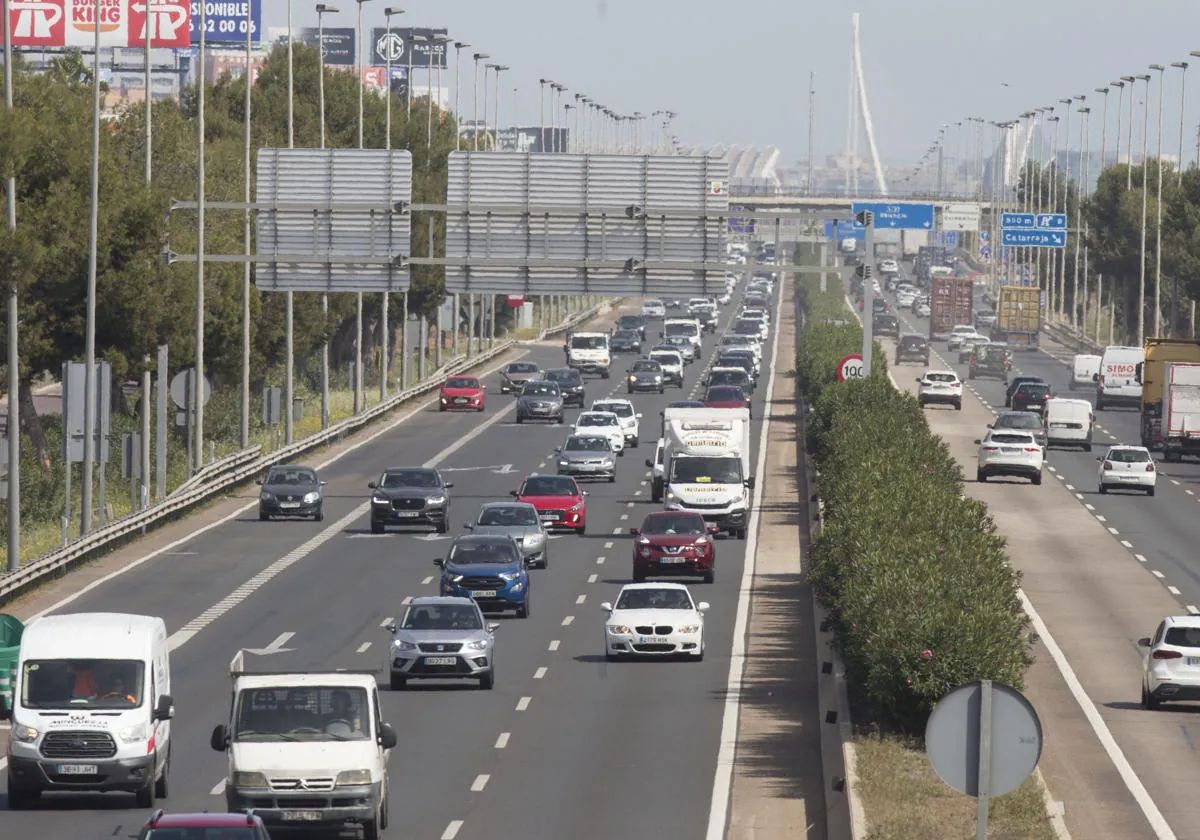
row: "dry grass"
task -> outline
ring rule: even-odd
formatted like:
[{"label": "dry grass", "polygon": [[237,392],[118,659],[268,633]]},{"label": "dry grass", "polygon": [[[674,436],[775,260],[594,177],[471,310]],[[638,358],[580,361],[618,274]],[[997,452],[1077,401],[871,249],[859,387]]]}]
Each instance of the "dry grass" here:
[{"label": "dry grass", "polygon": [[[869,826],[866,840],[967,840],[975,836],[976,799],[961,794],[945,785],[934,773],[918,742],[891,735],[862,737],[856,740],[858,787]],[[1046,812],[1040,788],[1032,777],[1016,791],[991,801],[988,836],[994,840],[1054,840],[1055,835]]]}]

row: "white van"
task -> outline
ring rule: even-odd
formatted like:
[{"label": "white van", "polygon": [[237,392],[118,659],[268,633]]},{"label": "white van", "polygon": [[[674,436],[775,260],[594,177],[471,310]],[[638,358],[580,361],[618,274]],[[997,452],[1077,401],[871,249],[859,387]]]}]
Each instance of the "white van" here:
[{"label": "white van", "polygon": [[162,618],[114,613],[80,613],[43,617],[28,624],[21,639],[12,708],[3,714],[13,722],[7,750],[8,802],[13,810],[30,807],[44,791],[125,791],[135,793],[137,808],[151,808],[156,797],[166,797],[171,754],[170,723],[173,713],[166,628]]},{"label": "white van", "polygon": [[702,341],[702,329],[700,324],[695,318],[680,318],[678,319],[665,319],[662,334],[663,338],[679,335],[686,336],[691,342],[698,357],[700,353]]},{"label": "white van", "polygon": [[1091,403],[1087,400],[1063,398],[1052,398],[1046,401],[1043,413],[1043,421],[1047,446],[1080,446],[1085,451],[1091,451],[1094,416]]},{"label": "white van", "polygon": [[1100,370],[1101,356],[1092,354],[1078,354],[1073,357],[1072,368],[1072,375],[1069,385],[1070,390],[1074,390],[1079,387],[1092,387],[1097,381],[1096,377]]},{"label": "white van", "polygon": [[660,299],[648,299],[643,302],[642,307],[642,316],[651,319],[660,319],[665,317],[666,311],[665,303]]},{"label": "white van", "polygon": [[1107,346],[1101,358],[1100,369],[1096,376],[1096,411],[1115,405],[1141,406],[1142,386],[1135,378],[1137,366],[1144,362],[1144,349],[1140,347],[1122,346]]}]

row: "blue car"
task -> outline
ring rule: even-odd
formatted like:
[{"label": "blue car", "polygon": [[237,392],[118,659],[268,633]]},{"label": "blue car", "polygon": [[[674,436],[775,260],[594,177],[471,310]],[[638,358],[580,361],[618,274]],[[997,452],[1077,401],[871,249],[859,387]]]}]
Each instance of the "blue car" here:
[{"label": "blue car", "polygon": [[442,568],[440,595],[472,598],[485,611],[515,610],[518,618],[528,618],[530,608],[529,597],[530,579],[521,549],[509,535],[469,535],[456,538],[451,546],[446,558],[435,559],[434,564]]}]

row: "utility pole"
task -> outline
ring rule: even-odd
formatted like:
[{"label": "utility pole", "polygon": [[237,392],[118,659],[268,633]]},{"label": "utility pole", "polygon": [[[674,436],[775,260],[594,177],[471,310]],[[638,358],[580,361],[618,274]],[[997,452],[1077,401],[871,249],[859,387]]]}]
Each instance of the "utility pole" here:
[{"label": "utility pole", "polygon": [[[7,356],[8,378],[7,420],[8,424],[7,441],[8,466],[7,481],[7,568],[11,573],[20,567],[20,443],[19,390],[18,293],[16,283],[10,271],[7,312]],[[14,105],[10,17],[8,0],[3,0],[3,35],[5,111],[11,121],[14,114]],[[13,174],[6,181],[6,221],[9,235],[15,234],[17,224],[16,209],[16,180]]]},{"label": "utility pole", "polygon": [[815,113],[815,91],[814,82],[815,76],[814,72],[810,71],[808,130],[808,161],[806,181],[808,195],[816,194],[813,183],[814,163],[813,158],[814,150],[813,144]]}]

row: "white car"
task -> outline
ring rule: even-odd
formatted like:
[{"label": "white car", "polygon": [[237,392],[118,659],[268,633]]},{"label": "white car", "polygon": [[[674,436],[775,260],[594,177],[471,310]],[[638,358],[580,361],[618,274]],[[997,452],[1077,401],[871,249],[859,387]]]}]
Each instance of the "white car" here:
[{"label": "white car", "polygon": [[900,270],[897,260],[888,258],[880,261],[878,266],[880,272],[885,274],[889,273],[898,274]]},{"label": "white car", "polygon": [[956,410],[961,410],[962,404],[963,385],[956,372],[949,370],[927,370],[924,375],[916,380],[919,384],[918,399],[921,409],[930,404],[946,404],[953,405]]},{"label": "white car", "polygon": [[924,318],[929,317],[931,313],[931,306],[926,302],[917,300],[919,301],[914,302],[912,309],[915,316]]},{"label": "white car", "polygon": [[726,334],[721,339],[720,346],[722,349],[735,348],[744,348],[752,350],[755,354],[756,364],[761,365],[763,351],[761,341],[757,340],[753,336],[749,336],[733,334]]},{"label": "white car", "polygon": [[974,441],[979,446],[976,480],[981,483],[994,476],[1012,476],[1029,478],[1034,485],[1042,484],[1042,471],[1044,459],[1044,451],[1032,432],[1010,429],[992,429],[984,439]]},{"label": "white car", "polygon": [[683,387],[683,372],[684,362],[682,354],[675,350],[652,350],[649,355],[650,359],[658,363],[662,367],[665,381],[674,383],[679,387]]},{"label": "white car", "polygon": [[771,318],[768,310],[761,307],[748,307],[743,310],[740,317],[752,318],[755,317],[761,317],[768,326],[770,326]]},{"label": "white car", "polygon": [[1125,487],[1142,491],[1151,496],[1155,495],[1157,472],[1154,462],[1148,449],[1141,446],[1119,444],[1112,446],[1104,456],[1096,458],[1101,462],[1098,474],[1099,493],[1104,494],[1111,489]]},{"label": "white car", "polygon": [[909,308],[913,306],[917,296],[916,292],[911,290],[897,292],[897,306],[901,308]]},{"label": "white car", "polygon": [[731,294],[729,289],[722,294],[718,298],[719,304],[723,306],[728,304],[731,300]]},{"label": "white car", "polygon": [[631,448],[637,448],[639,444],[639,421],[642,416],[640,413],[636,413],[633,404],[628,399],[613,399],[595,400],[591,407],[591,412],[610,412],[617,416],[620,425],[624,431],[625,441]]},{"label": "white car", "polygon": [[643,302],[642,307],[642,315],[647,318],[656,318],[658,319],[665,318],[666,312],[666,308],[664,302],[658,299],[651,299]]},{"label": "white car", "polygon": [[1144,649],[1141,704],[1148,710],[1157,709],[1162,702],[1200,700],[1200,616],[1193,615],[1167,616],[1160,623],[1153,637],[1139,638],[1138,645]]},{"label": "white car", "polygon": [[948,338],[948,350],[953,351],[959,348],[964,339],[969,336],[976,335],[977,331],[973,325],[960,325],[953,326],[951,333]]},{"label": "white car", "polygon": [[710,605],[703,601],[696,603],[686,585],[670,583],[639,583],[626,585],[621,590],[615,605],[606,602],[600,606],[608,613],[604,629],[606,658],[611,661],[627,656],[661,656],[684,655],[697,662],[704,657],[704,614]]},{"label": "white car", "polygon": [[603,436],[608,438],[613,450],[620,456],[624,456],[625,434],[617,415],[607,411],[586,411],[579,414],[574,429],[574,434],[580,435]]}]

